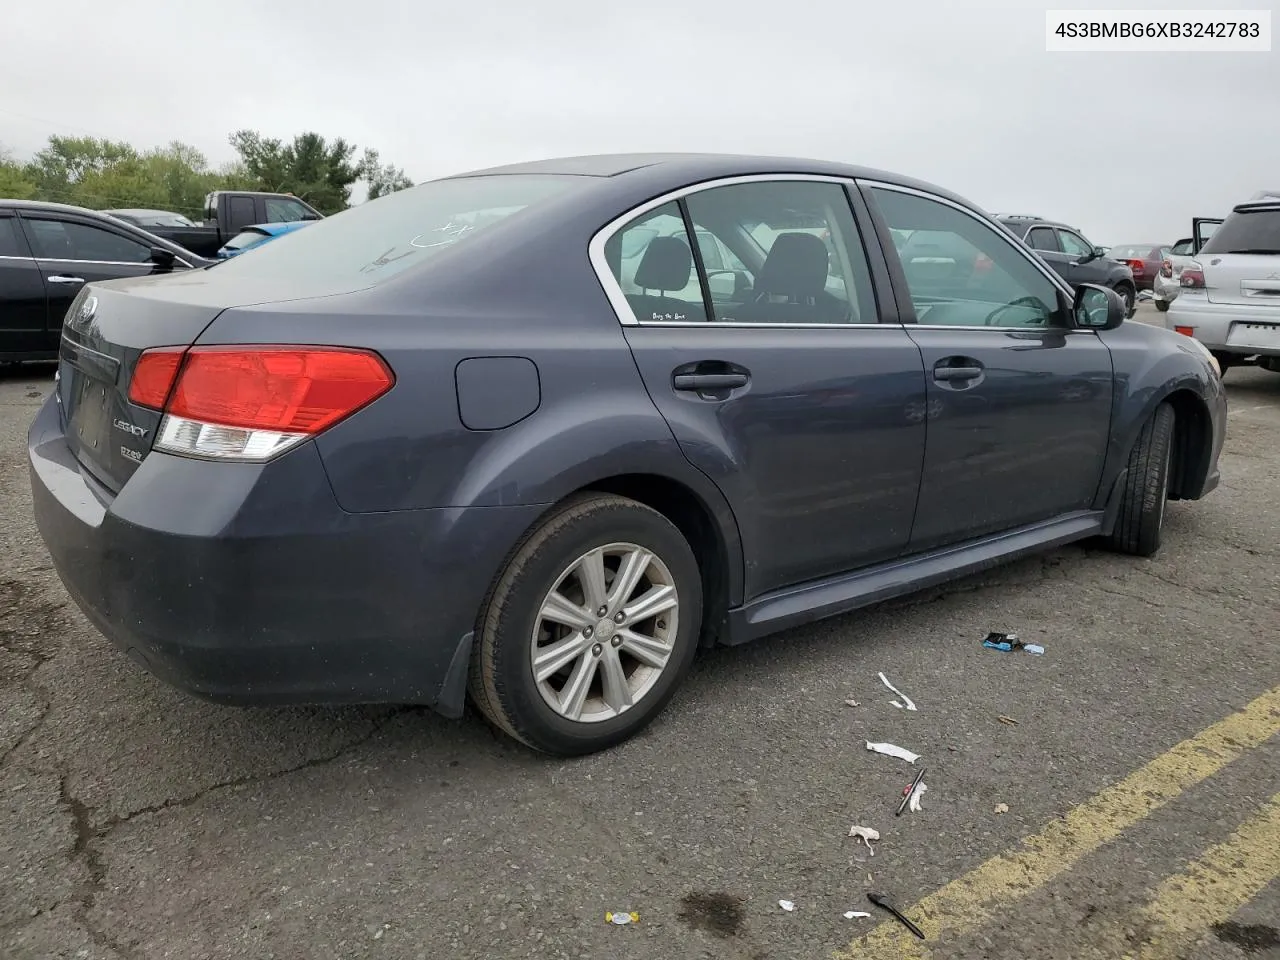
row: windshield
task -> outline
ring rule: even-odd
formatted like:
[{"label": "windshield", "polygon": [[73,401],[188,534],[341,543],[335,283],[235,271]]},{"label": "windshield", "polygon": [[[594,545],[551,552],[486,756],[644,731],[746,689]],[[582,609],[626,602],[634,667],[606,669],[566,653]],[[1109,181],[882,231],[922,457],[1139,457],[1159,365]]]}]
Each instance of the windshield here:
[{"label": "windshield", "polygon": [[1280,254],[1280,206],[1269,205],[1258,209],[1233,211],[1217,229],[1200,251],[1201,255],[1214,254],[1247,253]]},{"label": "windshield", "polygon": [[270,244],[251,258],[235,258],[219,268],[224,277],[261,278],[267,274],[293,285],[302,296],[317,289],[350,291],[376,285],[463,242],[496,223],[586,182],[591,178],[562,175],[493,175],[432,181],[367,202],[336,215],[314,222],[288,239],[288,243]]}]

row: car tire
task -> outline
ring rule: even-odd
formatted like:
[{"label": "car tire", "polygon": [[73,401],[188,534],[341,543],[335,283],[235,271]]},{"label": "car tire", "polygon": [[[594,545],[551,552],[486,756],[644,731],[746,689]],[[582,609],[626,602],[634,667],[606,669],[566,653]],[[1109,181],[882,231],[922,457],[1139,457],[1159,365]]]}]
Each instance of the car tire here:
[{"label": "car tire", "polygon": [[1166,300],[1155,300],[1154,302],[1157,310],[1163,313],[1168,311],[1170,307],[1170,302]]},{"label": "car tire", "polygon": [[[696,557],[682,533],[662,514],[633,500],[614,495],[592,494],[572,498],[543,520],[515,549],[480,611],[468,686],[473,703],[496,728],[534,749],[561,756],[583,755],[605,749],[635,735],[661,712],[688,671],[696,652],[702,619],[702,581]],[[644,597],[665,603],[674,597],[675,605],[647,618],[640,616],[658,604],[636,610]],[[626,587],[616,582],[626,564],[638,578],[626,597],[617,596]],[[539,678],[535,673],[535,651],[548,658],[545,669],[560,668]],[[625,620],[628,608],[640,619]],[[593,611],[585,609],[594,592]]]},{"label": "car tire", "polygon": [[1172,406],[1166,402],[1159,405],[1144,425],[1129,456],[1127,476],[1119,493],[1120,503],[1114,529],[1109,539],[1111,546],[1120,552],[1147,557],[1155,554],[1160,546],[1170,481],[1175,415]]},{"label": "car tire", "polygon": [[1135,315],[1136,309],[1136,294],[1134,289],[1126,283],[1120,283],[1113,289],[1124,299],[1125,313],[1125,319],[1130,319]]}]

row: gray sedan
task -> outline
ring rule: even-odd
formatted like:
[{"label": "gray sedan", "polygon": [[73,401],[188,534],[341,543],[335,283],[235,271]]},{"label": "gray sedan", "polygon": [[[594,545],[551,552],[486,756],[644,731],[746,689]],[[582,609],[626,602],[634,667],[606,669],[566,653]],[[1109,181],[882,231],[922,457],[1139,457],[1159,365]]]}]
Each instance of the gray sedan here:
[{"label": "gray sedan", "polygon": [[[66,315],[56,391],[29,428],[29,459],[36,518],[60,578],[91,622],[140,665],[193,694],[235,703],[414,702],[459,717],[467,695],[497,727],[532,747],[565,755],[599,750],[635,734],[663,710],[702,645],[738,644],[1074,540],[1093,537],[1142,557],[1159,549],[1166,500],[1202,498],[1218,484],[1226,399],[1212,359],[1194,339],[1125,320],[1115,292],[1083,284],[1075,291],[978,208],[943,189],[888,173],[817,161],[710,155],[638,155],[560,159],[457,175],[374,200],[232,260],[175,275],[87,285]],[[919,231],[977,252],[964,271],[901,260],[892,238]]]}]

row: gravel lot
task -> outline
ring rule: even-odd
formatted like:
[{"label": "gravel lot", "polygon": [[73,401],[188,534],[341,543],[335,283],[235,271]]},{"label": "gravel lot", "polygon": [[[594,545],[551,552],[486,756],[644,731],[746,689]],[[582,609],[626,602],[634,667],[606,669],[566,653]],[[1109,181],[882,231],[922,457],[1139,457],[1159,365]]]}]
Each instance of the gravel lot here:
[{"label": "gravel lot", "polygon": [[[769,958],[896,955],[892,920],[842,918],[880,891],[904,908],[939,890],[929,917],[947,931],[923,945],[942,957],[1114,957],[1151,938],[1146,956],[1255,957],[1280,956],[1280,822],[1264,804],[1280,794],[1280,658],[1276,609],[1280,591],[1280,374],[1234,368],[1227,377],[1232,408],[1222,487],[1203,503],[1171,504],[1164,551],[1148,562],[1077,545],[896,603],[703,657],[667,713],[643,736],[607,754],[567,763],[534,756],[494,736],[474,715],[451,723],[419,709],[246,710],[205,705],[159,684],[108,646],[70,604],[50,567],[31,518],[23,445],[28,421],[51,388],[51,367],[0,376],[0,841],[0,958],[170,958]],[[911,767],[863,749],[867,740],[896,742],[924,755],[928,788],[921,813],[892,816]],[[949,883],[1007,851],[1025,851],[1008,897],[982,907],[983,890]],[[1132,774],[1133,796],[1150,798],[1184,777],[1165,805],[1131,816],[1105,797],[1063,822],[1057,819]],[[990,629],[1013,630],[1048,649],[1044,657],[988,652],[979,643]],[[1166,751],[1254,703],[1212,750]],[[881,831],[874,858],[846,835],[852,823]],[[914,714],[893,709],[880,670],[920,706]],[[606,925],[607,910],[638,911],[637,926]],[[1221,884],[1203,880],[1216,862],[1232,864]],[[1021,844],[1050,827],[1054,842]]]}]

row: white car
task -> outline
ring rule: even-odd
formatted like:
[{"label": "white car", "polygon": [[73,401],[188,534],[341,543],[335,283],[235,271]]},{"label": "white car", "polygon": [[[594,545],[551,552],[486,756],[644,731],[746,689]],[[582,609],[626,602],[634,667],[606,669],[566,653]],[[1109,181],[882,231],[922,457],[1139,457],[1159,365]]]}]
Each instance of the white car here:
[{"label": "white car", "polygon": [[1194,260],[1194,238],[1179,239],[1173,246],[1162,248],[1162,265],[1153,282],[1153,301],[1158,311],[1166,312],[1180,291],[1180,280],[1183,269]]},{"label": "white car", "polygon": [[1249,202],[1238,205],[1204,244],[1198,242],[1199,252],[1180,272],[1179,293],[1166,314],[1167,327],[1196,339],[1212,352],[1223,370],[1243,362],[1254,362],[1266,369],[1280,373],[1280,189],[1257,193]]}]

